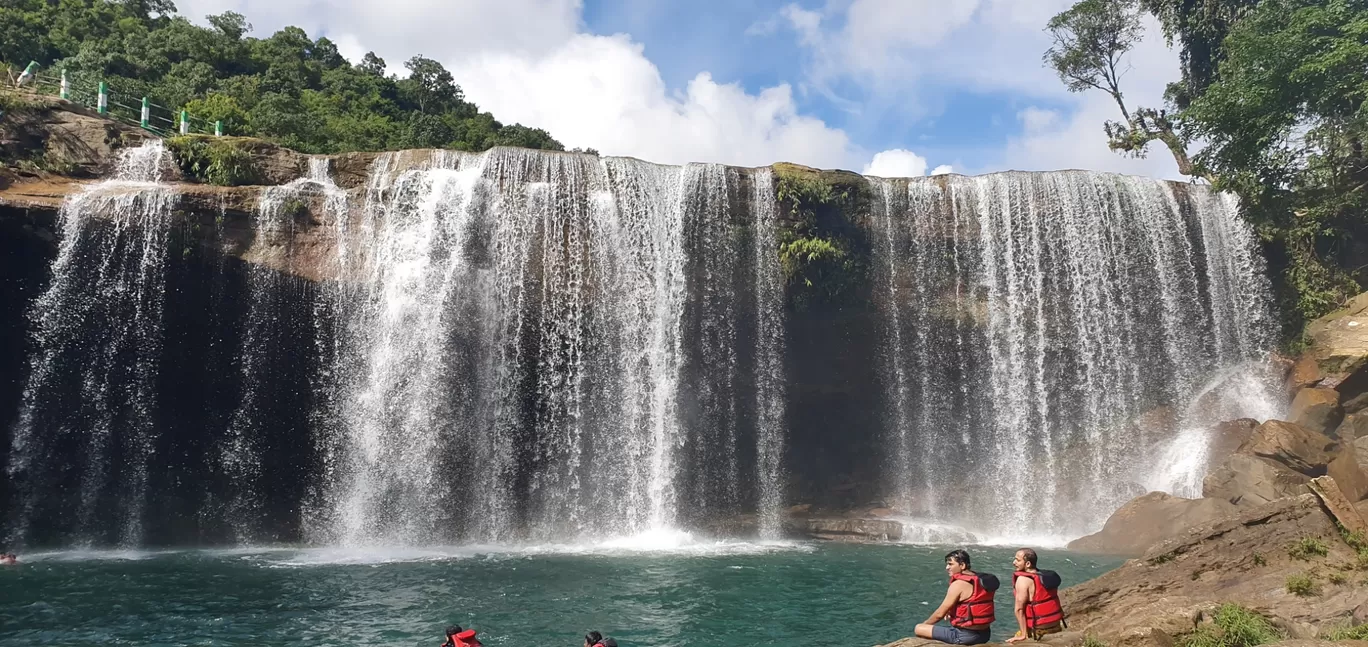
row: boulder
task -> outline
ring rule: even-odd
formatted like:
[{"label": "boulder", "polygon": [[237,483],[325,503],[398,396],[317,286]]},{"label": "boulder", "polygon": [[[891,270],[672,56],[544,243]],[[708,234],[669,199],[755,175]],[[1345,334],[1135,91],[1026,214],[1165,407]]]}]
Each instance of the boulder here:
[{"label": "boulder", "polygon": [[1337,390],[1326,388],[1303,388],[1296,394],[1287,417],[1296,424],[1324,434],[1329,434],[1335,431],[1341,422],[1344,415],[1339,403],[1340,394]]},{"label": "boulder", "polygon": [[1235,513],[1239,509],[1227,500],[1213,498],[1183,499],[1160,492],[1152,492],[1128,502],[1109,518],[1100,532],[1069,542],[1067,549],[1088,553],[1133,556],[1140,555],[1154,543],[1178,534],[1187,528]]},{"label": "boulder", "polygon": [[1351,413],[1345,417],[1335,432],[1335,436],[1343,442],[1352,443],[1356,442],[1358,439],[1368,437],[1368,412],[1362,413]]},{"label": "boulder", "polygon": [[1327,467],[1327,475],[1334,479],[1346,498],[1353,503],[1368,497],[1368,476],[1359,464],[1355,445],[1346,443]]},{"label": "boulder", "polygon": [[1343,400],[1342,408],[1346,415],[1350,415],[1368,409],[1368,391]]},{"label": "boulder", "polygon": [[806,531],[812,538],[842,541],[897,541],[902,538],[903,530],[902,524],[896,521],[881,519],[810,518],[806,520]]},{"label": "boulder", "polygon": [[1349,379],[1368,367],[1368,291],[1353,298],[1347,306],[1311,322],[1305,330],[1310,345],[1294,367],[1289,385],[1302,384],[1338,389],[1348,398],[1365,391],[1361,388],[1341,388],[1346,381],[1361,382]]},{"label": "boulder", "polygon": [[1306,492],[1308,477],[1277,463],[1244,453],[1237,453],[1230,456],[1215,470],[1204,479],[1202,493],[1204,497],[1222,500],[1235,505],[1244,506],[1262,505],[1274,500]]},{"label": "boulder", "polygon": [[1219,423],[1211,427],[1211,433],[1208,446],[1208,461],[1213,469],[1246,443],[1250,441],[1260,423],[1256,420],[1251,418],[1242,418]]},{"label": "boulder", "polygon": [[1277,420],[1271,420],[1262,424],[1256,429],[1253,438],[1238,451],[1269,459],[1304,475],[1313,477],[1323,475],[1336,450],[1336,442],[1325,435],[1296,424]]}]

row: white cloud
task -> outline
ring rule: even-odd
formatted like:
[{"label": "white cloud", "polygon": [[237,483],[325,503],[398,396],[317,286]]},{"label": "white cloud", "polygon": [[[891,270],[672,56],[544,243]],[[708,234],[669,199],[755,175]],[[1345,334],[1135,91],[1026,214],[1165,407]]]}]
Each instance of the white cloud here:
[{"label": "white cloud", "polygon": [[863,169],[862,174],[867,175],[890,178],[903,177],[917,177],[925,175],[928,164],[926,159],[909,150],[901,149],[893,149],[877,153]]},{"label": "white cloud", "polygon": [[824,167],[847,166],[861,154],[842,131],[828,127],[820,120],[798,114],[789,85],[779,85],[751,95],[735,84],[718,84],[705,72],[697,75],[682,93],[669,93],[656,67],[644,56],[643,47],[623,35],[607,37],[580,34],[546,56],[534,57],[492,52],[460,61],[452,69],[470,97],[503,119],[536,125],[546,128],[569,147],[593,147],[606,154],[635,156],[660,163],[719,162],[742,165],[763,165],[783,160]]},{"label": "white cloud", "polygon": [[862,170],[863,175],[891,178],[919,177],[926,175],[939,175],[953,173],[954,169],[949,165],[939,165],[931,173],[927,173],[928,162],[925,158],[909,150],[903,149],[892,149],[877,153]]}]

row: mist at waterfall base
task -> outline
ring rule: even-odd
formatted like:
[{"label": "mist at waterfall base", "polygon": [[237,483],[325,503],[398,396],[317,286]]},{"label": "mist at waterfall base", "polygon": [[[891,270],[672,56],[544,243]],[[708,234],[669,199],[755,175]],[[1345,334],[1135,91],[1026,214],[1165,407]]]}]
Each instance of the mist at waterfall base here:
[{"label": "mist at waterfall base", "polygon": [[[703,546],[667,553],[611,549],[593,550],[546,547],[487,553],[483,549],[293,550],[240,549],[153,553],[62,553],[26,555],[20,567],[0,570],[0,645],[74,644],[328,646],[439,644],[441,629],[451,623],[477,629],[485,645],[577,645],[591,628],[614,637],[623,645],[723,647],[727,645],[882,644],[909,635],[944,596],[943,548],[828,544]],[[1044,551],[1041,558],[1071,585],[1114,569],[1120,560],[1090,558]],[[974,550],[974,566],[1005,577],[1013,552],[1006,549]],[[1014,630],[1000,592],[998,638]]]},{"label": "mist at waterfall base", "polygon": [[[1174,466],[1163,448],[1203,442],[1207,424],[1241,416],[1270,417],[1265,357],[1273,324],[1261,259],[1231,200],[1198,187],[1084,171],[868,181],[873,204],[854,221],[856,247],[867,251],[873,268],[853,306],[802,309],[789,300],[776,251],[792,215],[777,202],[773,171],[706,165],[660,166],[629,159],[505,149],[485,153],[415,152],[381,155],[362,190],[340,190],[320,157],[296,183],[263,189],[251,223],[236,227],[225,214],[179,214],[176,188],[162,181],[166,151],[151,144],[124,153],[120,172],[67,200],[60,217],[60,243],[17,328],[29,342],[16,372],[23,375],[5,450],[4,537],[10,546],[73,547],[304,543],[320,546],[598,545],[628,536],[669,548],[720,534],[777,538],[788,504],[888,506],[908,521],[908,537],[927,542],[1041,539],[1053,544],[1095,530],[1118,504],[1150,487],[1188,494],[1205,465]],[[249,237],[243,261],[215,250]],[[1135,424],[1157,410],[1170,412],[1164,425]]]}]

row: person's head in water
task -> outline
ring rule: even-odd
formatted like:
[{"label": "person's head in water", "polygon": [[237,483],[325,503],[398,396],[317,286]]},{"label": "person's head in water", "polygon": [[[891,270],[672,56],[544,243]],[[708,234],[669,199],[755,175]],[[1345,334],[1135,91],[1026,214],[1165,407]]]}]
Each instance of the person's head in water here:
[{"label": "person's head in water", "polygon": [[969,554],[964,549],[957,549],[952,551],[945,556],[945,570],[952,576],[971,570],[971,562]]},{"label": "person's head in water", "polygon": [[447,642],[443,645],[456,645],[457,643],[456,635],[462,632],[462,627],[455,625],[450,625],[445,628],[444,633]]},{"label": "person's head in water", "polygon": [[585,634],[585,647],[593,647],[601,643],[603,638],[601,633],[597,631],[590,631]]},{"label": "person's head in water", "polygon": [[1036,552],[1032,549],[1028,548],[1021,548],[1014,554],[1013,565],[1016,571],[1031,571],[1037,568],[1038,557]]}]

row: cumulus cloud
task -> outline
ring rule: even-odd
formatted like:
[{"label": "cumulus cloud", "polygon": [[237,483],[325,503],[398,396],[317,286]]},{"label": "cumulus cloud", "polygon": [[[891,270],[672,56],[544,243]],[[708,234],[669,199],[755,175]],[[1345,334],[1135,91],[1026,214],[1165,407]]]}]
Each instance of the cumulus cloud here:
[{"label": "cumulus cloud", "polygon": [[[876,153],[869,163],[865,165],[862,171],[862,175],[890,178],[918,177],[927,175],[928,162],[925,158],[909,150],[903,149],[892,149]],[[953,167],[946,165],[939,165],[928,175],[939,175],[953,173]]]},{"label": "cumulus cloud", "polygon": [[763,165],[782,160],[827,167],[847,165],[860,155],[844,132],[829,127],[820,120],[799,114],[789,86],[779,85],[751,95],[737,85],[716,83],[707,72],[698,74],[681,94],[669,92],[656,67],[644,56],[643,47],[623,35],[607,37],[580,34],[542,58],[494,52],[458,62],[453,69],[469,96],[504,119],[543,126],[569,146],[593,147],[606,154],[637,156],[661,163],[716,162],[744,165]]}]

